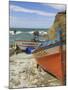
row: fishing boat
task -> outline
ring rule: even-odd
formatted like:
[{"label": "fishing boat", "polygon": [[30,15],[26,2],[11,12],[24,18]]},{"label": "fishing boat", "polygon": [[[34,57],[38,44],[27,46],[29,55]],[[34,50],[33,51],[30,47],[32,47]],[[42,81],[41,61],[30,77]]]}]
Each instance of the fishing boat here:
[{"label": "fishing boat", "polygon": [[62,85],[65,85],[66,83],[66,36],[65,38],[66,34],[66,17],[65,19],[66,15],[66,11],[62,12],[58,12],[56,16],[55,15],[55,20],[53,26],[52,28],[51,26],[51,29],[49,33],[51,34],[49,34],[50,38],[50,41],[53,40],[55,41],[52,43],[48,43],[50,44],[45,45],[46,41],[42,47],[37,48],[37,50],[33,52],[33,54],[36,60],[38,65],[40,66],[46,71],[54,76],[61,81]]},{"label": "fishing boat", "polygon": [[41,68],[42,68],[46,71],[53,75],[57,78],[63,82],[64,82],[65,78],[65,66],[66,68],[65,61],[66,63],[65,58],[65,54],[66,56],[65,51],[65,45],[62,46],[58,44],[60,43],[58,42],[52,45],[46,46],[46,47],[42,49],[42,47],[39,53],[35,52],[34,55],[37,61],[37,64],[41,66]]},{"label": "fishing boat", "polygon": [[22,50],[26,50],[27,47],[30,47],[35,49],[37,47],[41,44],[41,42],[37,42],[29,40],[16,40],[16,42],[15,42],[18,47]]},{"label": "fishing boat", "polygon": [[[18,47],[22,50],[24,50],[28,47],[33,48],[35,49],[41,45],[41,43],[45,42],[45,40],[43,36],[44,35],[47,35],[47,33],[45,34],[45,32],[42,36],[42,32],[40,35],[38,31],[36,31],[34,32],[34,36],[33,40],[16,40],[15,42]],[[39,35],[38,36],[38,34],[39,34]]]},{"label": "fishing boat", "polygon": [[66,58],[66,54],[65,45],[65,40],[64,40],[61,38],[58,39],[60,40],[52,44],[46,45],[43,46],[45,47],[40,47],[36,50],[33,52],[33,54],[36,60],[38,65],[46,71],[54,76],[58,79],[59,79],[64,86],[65,82],[65,79],[66,75],[65,77],[66,73],[66,60],[65,62]]}]

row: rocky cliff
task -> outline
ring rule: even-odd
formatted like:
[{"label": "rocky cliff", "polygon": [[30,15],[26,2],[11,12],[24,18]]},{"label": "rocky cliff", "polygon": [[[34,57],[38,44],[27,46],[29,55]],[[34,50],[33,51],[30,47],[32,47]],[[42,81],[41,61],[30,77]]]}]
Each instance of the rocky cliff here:
[{"label": "rocky cliff", "polygon": [[62,36],[66,37],[65,36],[66,30],[66,12],[64,11],[65,12],[61,12],[57,13],[57,15],[55,17],[54,23],[53,24],[48,33],[49,33],[49,36],[50,40],[54,40],[56,37],[56,32],[58,29],[56,28],[60,27],[62,31]]}]

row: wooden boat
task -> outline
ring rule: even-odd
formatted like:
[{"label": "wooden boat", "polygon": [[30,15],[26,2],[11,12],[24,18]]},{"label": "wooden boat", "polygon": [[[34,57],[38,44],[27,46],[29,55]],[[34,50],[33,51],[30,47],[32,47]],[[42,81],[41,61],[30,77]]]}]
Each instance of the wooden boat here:
[{"label": "wooden boat", "polygon": [[15,44],[16,42],[16,46],[17,44],[18,46],[21,50],[24,50],[28,47],[36,48],[37,47],[41,44],[41,42],[37,42],[29,40],[16,40]]},{"label": "wooden boat", "polygon": [[44,48],[42,50],[42,47],[40,52],[38,51],[34,52],[34,55],[37,61],[38,65],[39,65],[46,71],[50,73],[56,77],[57,79],[61,80],[61,81],[64,86],[65,82],[65,78],[66,72],[65,73],[66,65],[65,66],[66,62],[65,60],[67,60],[65,58],[66,54],[65,50],[66,52],[65,48],[65,44],[62,45],[62,43],[58,42],[52,45],[47,46]]}]

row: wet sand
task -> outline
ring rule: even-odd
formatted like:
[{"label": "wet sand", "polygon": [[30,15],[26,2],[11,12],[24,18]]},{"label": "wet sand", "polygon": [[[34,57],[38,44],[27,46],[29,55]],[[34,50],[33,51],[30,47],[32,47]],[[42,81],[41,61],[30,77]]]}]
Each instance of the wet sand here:
[{"label": "wet sand", "polygon": [[17,54],[12,55],[10,58],[10,77],[9,84],[9,88],[23,88],[27,87],[25,88],[34,87],[43,87],[48,86],[46,87],[51,86],[56,86],[61,85],[61,82],[54,77],[43,70],[44,69],[38,68],[37,70],[37,63],[35,59],[34,59],[32,54],[18,53],[20,54],[15,55]]}]

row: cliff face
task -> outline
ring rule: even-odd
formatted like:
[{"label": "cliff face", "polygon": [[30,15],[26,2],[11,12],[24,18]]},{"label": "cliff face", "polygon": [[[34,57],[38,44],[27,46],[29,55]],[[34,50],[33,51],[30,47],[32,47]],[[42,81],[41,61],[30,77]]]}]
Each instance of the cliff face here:
[{"label": "cliff face", "polygon": [[66,12],[64,11],[65,12],[61,12],[57,13],[57,16],[56,14],[54,22],[48,33],[49,35],[50,40],[54,40],[56,37],[56,32],[58,29],[60,27],[62,31],[62,36],[66,37],[65,36],[66,28]]}]

